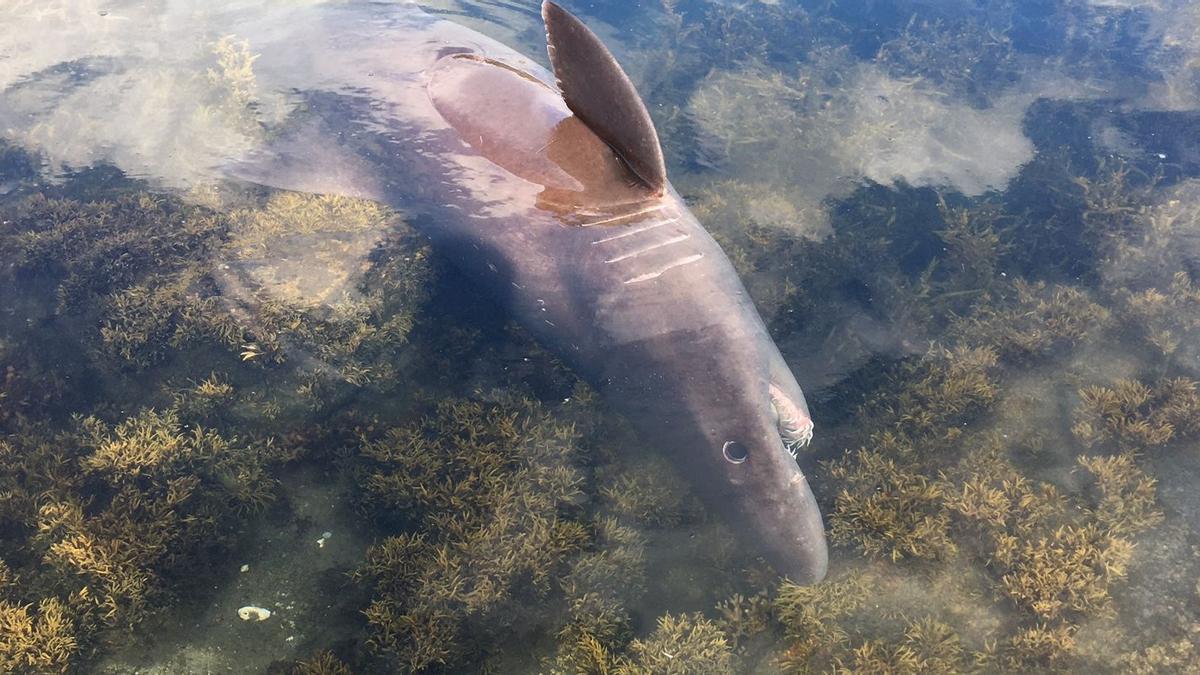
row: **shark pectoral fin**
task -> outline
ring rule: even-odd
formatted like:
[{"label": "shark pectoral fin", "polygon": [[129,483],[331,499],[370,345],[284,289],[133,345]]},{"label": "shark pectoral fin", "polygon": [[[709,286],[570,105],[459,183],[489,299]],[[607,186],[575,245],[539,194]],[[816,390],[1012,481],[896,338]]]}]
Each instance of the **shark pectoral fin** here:
[{"label": "shark pectoral fin", "polygon": [[664,158],[654,125],[645,106],[629,78],[599,38],[577,18],[550,0],[545,0],[541,8],[547,34],[549,56],[562,95],[570,110],[618,153],[638,178],[658,194],[664,192],[667,180]]},{"label": "shark pectoral fin", "polygon": [[292,124],[265,142],[263,146],[225,164],[220,171],[225,177],[280,189],[317,194],[328,194],[383,201],[385,192],[381,182],[364,159],[338,142],[337,134],[323,128],[316,117]]}]

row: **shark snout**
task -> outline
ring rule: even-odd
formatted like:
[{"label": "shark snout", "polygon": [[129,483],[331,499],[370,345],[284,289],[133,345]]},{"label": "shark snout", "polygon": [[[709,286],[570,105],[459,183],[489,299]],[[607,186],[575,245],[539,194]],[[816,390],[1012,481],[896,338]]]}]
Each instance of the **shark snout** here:
[{"label": "shark snout", "polygon": [[769,560],[780,574],[798,584],[807,585],[818,583],[825,577],[828,567],[828,553],[823,523],[818,505],[803,473],[798,468],[787,481],[791,499],[787,514],[781,514],[784,520],[777,525],[779,535],[772,538],[776,545],[767,547]]},{"label": "shark snout", "polygon": [[[765,415],[756,422],[762,426],[756,442],[749,442],[745,460],[727,467],[726,471],[741,518],[743,532],[755,539],[760,551],[777,572],[798,584],[815,584],[824,578],[828,565],[828,554],[823,521],[818,504],[805,475],[793,456],[784,432],[775,428],[778,423],[775,415]],[[725,453],[725,462],[732,462],[729,453]]]}]

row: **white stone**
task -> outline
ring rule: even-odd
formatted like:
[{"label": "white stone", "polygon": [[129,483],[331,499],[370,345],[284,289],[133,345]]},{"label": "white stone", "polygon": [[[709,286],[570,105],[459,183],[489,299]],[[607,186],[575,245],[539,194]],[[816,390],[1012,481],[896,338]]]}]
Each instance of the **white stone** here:
[{"label": "white stone", "polygon": [[261,607],[253,606],[244,606],[237,610],[239,617],[245,621],[264,621],[270,618],[273,613],[269,610]]}]

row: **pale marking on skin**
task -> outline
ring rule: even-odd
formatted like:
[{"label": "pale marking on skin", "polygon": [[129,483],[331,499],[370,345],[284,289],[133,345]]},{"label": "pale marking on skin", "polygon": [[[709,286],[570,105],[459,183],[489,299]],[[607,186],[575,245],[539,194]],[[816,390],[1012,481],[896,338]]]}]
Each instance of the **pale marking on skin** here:
[{"label": "pale marking on skin", "polygon": [[670,219],[661,220],[645,226],[629,230],[616,235],[596,240],[590,243],[593,245],[601,244],[644,232],[673,222],[677,222],[678,218],[668,218]]},{"label": "pale marking on skin", "polygon": [[812,440],[814,433],[813,424],[810,422],[806,424],[797,426],[791,425],[781,425],[781,433],[785,439],[785,446],[794,459],[799,449],[808,445]]},{"label": "pale marking on skin", "polygon": [[624,281],[626,285],[639,283],[657,278],[667,271],[671,269],[697,261],[703,258],[705,254],[699,253],[675,261],[663,268],[655,272],[640,275]]},{"label": "pale marking on skin", "polygon": [[794,459],[800,449],[809,444],[813,438],[814,428],[813,421],[801,413],[787,396],[773,382],[769,387],[769,393],[771,400],[771,404],[776,414],[777,423],[785,448]]},{"label": "pale marking on skin", "polygon": [[599,220],[585,223],[580,223],[579,227],[588,227],[610,223],[624,219],[652,212],[664,208],[664,205],[661,204],[630,213],[622,214]]},{"label": "pale marking on skin", "polygon": [[610,259],[605,260],[606,265],[639,256],[645,253],[676,243],[684,241],[690,238],[690,234],[684,233],[658,243],[650,245]]}]

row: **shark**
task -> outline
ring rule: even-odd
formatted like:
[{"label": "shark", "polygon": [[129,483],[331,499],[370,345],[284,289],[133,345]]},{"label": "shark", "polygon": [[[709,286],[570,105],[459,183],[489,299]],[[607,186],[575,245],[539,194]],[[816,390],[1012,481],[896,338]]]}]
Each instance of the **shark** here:
[{"label": "shark", "polygon": [[749,549],[761,553],[779,573],[800,584],[818,583],[828,571],[828,551],[819,506],[794,453],[812,439],[813,422],[801,388],[771,337],[730,261],[668,181],[664,155],[654,124],[634,85],[602,40],[575,16],[551,0],[541,4],[551,69],[459,23],[403,5],[369,11],[337,5],[283,19],[255,32],[256,71],[288,92],[294,111],[265,144],[224,167],[230,177],[277,188],[372,199],[397,208],[480,289],[499,301],[530,333],[598,391],[612,408],[628,419],[644,442],[668,455],[711,511],[724,515]]}]

